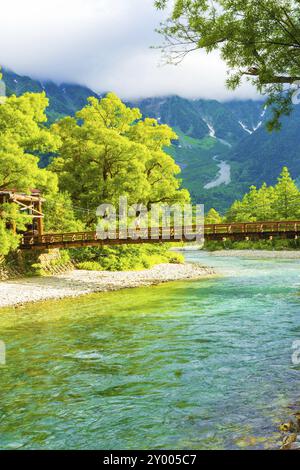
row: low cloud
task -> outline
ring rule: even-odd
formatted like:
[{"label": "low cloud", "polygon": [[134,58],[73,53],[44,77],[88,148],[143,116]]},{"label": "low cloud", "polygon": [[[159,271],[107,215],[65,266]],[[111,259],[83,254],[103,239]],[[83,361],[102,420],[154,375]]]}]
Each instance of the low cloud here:
[{"label": "low cloud", "polygon": [[87,85],[97,92],[114,91],[124,99],[176,94],[189,98],[208,98],[222,100],[234,98],[258,98],[255,90],[248,82],[235,92],[229,92],[225,87],[226,67],[217,54],[206,55],[202,50],[190,54],[179,66],[167,65],[162,66],[160,52],[149,47],[158,44],[161,39],[154,31],[162,19],[162,13],[155,10],[152,0],[26,0],[11,0],[0,7],[0,63],[20,74],[25,74],[41,80],[52,80],[58,83],[69,82]]}]

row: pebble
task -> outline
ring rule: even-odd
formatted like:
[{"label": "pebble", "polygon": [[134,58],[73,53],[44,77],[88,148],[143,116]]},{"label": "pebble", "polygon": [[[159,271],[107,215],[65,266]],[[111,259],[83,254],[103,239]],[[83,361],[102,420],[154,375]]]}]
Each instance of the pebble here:
[{"label": "pebble", "polygon": [[19,306],[23,305],[27,303],[34,302],[71,297],[76,297],[92,293],[119,290],[125,288],[130,288],[155,285],[161,283],[175,281],[194,280],[216,275],[215,271],[211,268],[202,266],[196,263],[187,263],[183,264],[160,264],[148,270],[119,272],[76,270],[54,276],[46,277],[25,278],[21,279],[0,282],[0,307]]}]

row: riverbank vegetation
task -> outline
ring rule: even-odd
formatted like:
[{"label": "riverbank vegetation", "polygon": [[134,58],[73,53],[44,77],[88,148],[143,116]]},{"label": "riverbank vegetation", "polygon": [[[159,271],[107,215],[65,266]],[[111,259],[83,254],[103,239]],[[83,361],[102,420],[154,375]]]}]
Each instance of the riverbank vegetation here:
[{"label": "riverbank vegetation", "polygon": [[271,240],[256,240],[234,241],[228,239],[225,241],[206,241],[203,248],[207,251],[230,250],[257,250],[280,251],[289,251],[300,250],[300,239],[292,240],[286,239],[274,238]]},{"label": "riverbank vegetation", "polygon": [[287,167],[284,166],[275,186],[268,186],[264,183],[261,187],[251,186],[249,192],[240,200],[235,201],[225,214],[224,216],[220,215],[215,209],[211,209],[206,216],[205,222],[209,224],[217,223],[244,222],[274,221],[287,220],[299,220],[300,216],[300,192],[295,182],[292,178]]},{"label": "riverbank vegetation", "polygon": [[[87,105],[73,116],[69,116],[49,125],[47,121],[46,110],[49,103],[45,93],[27,93],[18,97],[12,95],[6,98],[0,107],[0,190],[7,189],[28,193],[34,188],[39,189],[45,198],[44,212],[45,231],[52,233],[94,230],[97,224],[96,210],[99,205],[105,203],[113,204],[118,208],[119,197],[126,195],[129,204],[142,204],[149,209],[153,203],[183,204],[190,201],[188,190],[181,188],[180,168],[166,151],[178,137],[169,126],[160,124],[154,119],[144,119],[137,108],[129,108],[112,92],[102,99],[89,98]],[[206,223],[212,223],[267,220],[283,220],[300,219],[300,193],[287,168],[284,168],[275,187],[264,185],[260,188],[251,187],[249,193],[233,204],[224,217],[212,208],[206,216]],[[162,245],[146,245],[70,250],[70,256],[80,268],[115,270],[142,269],[168,261],[182,261]],[[2,204],[0,208],[0,255],[6,256],[16,251],[28,217],[13,204]],[[275,240],[268,242],[257,242],[256,247],[275,249],[280,247],[293,249],[298,248],[298,243]],[[40,162],[46,154],[50,164],[45,168],[40,168]],[[241,248],[244,242],[228,243],[232,248]],[[211,242],[206,244],[207,249],[216,249],[219,245]],[[10,228],[13,224],[17,228],[15,235]]]},{"label": "riverbank vegetation", "polygon": [[125,245],[118,247],[89,248],[70,250],[70,254],[78,269],[91,270],[123,271],[148,269],[158,264],[165,263],[175,263],[182,264],[184,261],[184,256],[178,253],[169,251],[169,247],[165,244],[161,245],[152,245],[147,244],[143,245]]},{"label": "riverbank vegetation", "polygon": [[[223,217],[216,210],[211,209],[206,216],[205,222],[209,224],[227,223],[234,222],[251,222],[295,220],[300,220],[300,192],[295,182],[291,177],[287,168],[284,166],[275,186],[268,186],[264,184],[259,188],[251,186],[249,192],[240,200],[235,201]],[[205,249],[209,250],[228,249],[235,249],[239,250],[246,249],[283,250],[289,249],[291,250],[300,249],[300,239],[292,240],[274,238],[271,240],[257,240],[233,241],[229,240],[223,241],[210,241],[205,243]]]},{"label": "riverbank vegetation", "polygon": [[[119,196],[126,196],[129,204],[142,204],[149,209],[153,203],[183,204],[190,201],[189,191],[181,188],[181,182],[178,176],[180,169],[171,156],[165,151],[177,137],[170,127],[160,124],[154,119],[143,119],[139,110],[129,108],[115,95],[110,93],[102,99],[89,98],[86,106],[74,115],[60,120],[51,125],[47,123],[46,110],[49,103],[45,93],[28,93],[18,97],[12,95],[5,98],[0,107],[0,190],[12,190],[29,194],[33,188],[38,189],[46,200],[44,207],[44,223],[46,232],[54,233],[95,230],[97,223],[96,210],[99,205],[105,203],[114,204],[118,210]],[[128,246],[108,248],[72,250],[71,255],[79,266],[97,267],[110,270],[141,269],[174,259],[174,254],[169,255],[165,246]],[[1,204],[0,209],[0,255],[6,256],[16,251],[28,220],[26,215],[14,204]],[[40,168],[40,162],[46,154],[50,164],[45,168]],[[11,229],[12,225],[16,227],[16,234]]]},{"label": "riverbank vegetation", "polygon": [[250,191],[239,201],[235,201],[226,214],[226,220],[229,222],[247,222],[282,220],[299,220],[300,216],[300,192],[295,182],[291,177],[287,168],[284,167],[275,186],[268,186],[264,184],[259,188],[251,186]]}]

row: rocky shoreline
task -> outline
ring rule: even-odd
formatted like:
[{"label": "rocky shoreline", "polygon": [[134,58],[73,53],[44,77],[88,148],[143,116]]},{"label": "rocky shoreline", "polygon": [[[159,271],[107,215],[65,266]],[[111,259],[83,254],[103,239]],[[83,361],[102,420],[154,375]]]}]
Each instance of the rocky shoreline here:
[{"label": "rocky shoreline", "polygon": [[53,276],[15,279],[10,281],[0,282],[0,308],[7,307],[20,306],[24,304],[55,299],[55,300],[71,297],[77,297],[92,293],[112,291],[143,286],[149,286],[167,282],[176,281],[195,280],[216,275],[215,271],[211,268],[194,263],[187,263],[183,264],[160,264],[149,270],[120,272],[96,271],[92,271],[76,270]]}]

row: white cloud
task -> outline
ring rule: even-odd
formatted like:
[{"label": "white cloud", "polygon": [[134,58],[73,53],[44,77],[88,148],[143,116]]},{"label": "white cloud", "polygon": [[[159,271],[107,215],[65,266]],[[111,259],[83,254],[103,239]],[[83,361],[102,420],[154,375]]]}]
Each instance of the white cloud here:
[{"label": "white cloud", "polygon": [[124,99],[158,95],[175,94],[191,98],[199,97],[221,99],[238,98],[256,98],[256,91],[247,83],[234,94],[225,88],[226,67],[217,54],[208,55],[198,51],[187,57],[184,62],[177,66],[160,66],[160,51],[149,49],[151,45],[158,44],[160,38],[154,31],[162,18],[162,14],[154,9],[153,0],[29,0],[10,0],[1,6],[0,29],[0,62],[20,74],[27,74],[35,78],[52,80],[58,82],[74,82],[84,84],[98,91],[115,91]]}]

